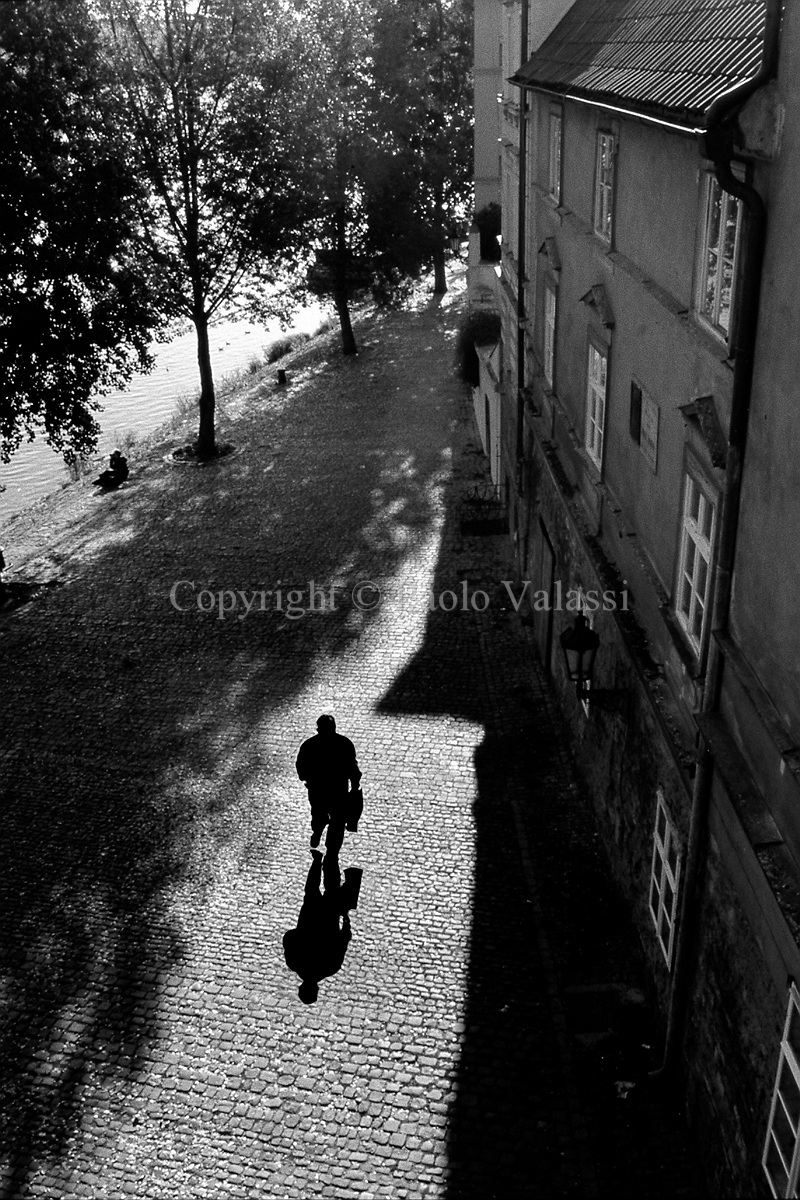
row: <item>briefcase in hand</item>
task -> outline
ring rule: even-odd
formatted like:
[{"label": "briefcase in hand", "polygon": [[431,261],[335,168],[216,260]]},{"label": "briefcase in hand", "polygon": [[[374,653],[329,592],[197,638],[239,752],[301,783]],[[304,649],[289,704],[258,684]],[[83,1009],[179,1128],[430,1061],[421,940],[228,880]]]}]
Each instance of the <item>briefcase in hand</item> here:
[{"label": "briefcase in hand", "polygon": [[346,827],[349,832],[357,832],[359,820],[363,812],[363,793],[360,788],[351,790],[348,795],[348,801]]}]

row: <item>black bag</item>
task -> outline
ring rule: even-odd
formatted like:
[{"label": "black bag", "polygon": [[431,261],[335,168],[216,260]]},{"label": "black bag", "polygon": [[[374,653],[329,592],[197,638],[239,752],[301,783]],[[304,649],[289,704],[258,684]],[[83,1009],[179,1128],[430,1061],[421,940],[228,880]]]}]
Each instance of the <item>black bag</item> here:
[{"label": "black bag", "polygon": [[361,868],[346,868],[344,874],[344,880],[341,891],[343,913],[357,908],[359,897],[363,872]]},{"label": "black bag", "polygon": [[349,832],[357,832],[359,820],[363,812],[363,791],[359,788],[352,790],[348,793],[346,827]]}]

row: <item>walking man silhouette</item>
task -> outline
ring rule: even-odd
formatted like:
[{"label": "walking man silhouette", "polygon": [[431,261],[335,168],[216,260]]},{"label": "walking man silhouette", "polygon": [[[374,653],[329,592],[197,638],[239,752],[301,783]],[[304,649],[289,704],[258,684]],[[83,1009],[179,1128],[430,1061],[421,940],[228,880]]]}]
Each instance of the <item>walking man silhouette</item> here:
[{"label": "walking man silhouette", "polygon": [[328,825],[326,848],[336,851],[341,847],[348,813],[349,788],[357,791],[362,774],[357,764],[355,747],[349,739],[337,733],[334,716],[323,714],[317,720],[317,734],[303,742],[298,753],[296,767],[299,778],[306,784],[311,811],[311,847],[319,846],[323,829]]}]

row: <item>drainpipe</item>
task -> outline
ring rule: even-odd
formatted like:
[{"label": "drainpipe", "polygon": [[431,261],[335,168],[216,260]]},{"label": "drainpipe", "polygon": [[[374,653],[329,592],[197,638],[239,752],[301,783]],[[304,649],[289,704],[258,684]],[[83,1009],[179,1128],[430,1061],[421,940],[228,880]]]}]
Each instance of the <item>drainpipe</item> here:
[{"label": "drainpipe", "polygon": [[[721,188],[741,201],[745,212],[744,255],[740,278],[738,310],[734,332],[734,367],[723,501],[713,582],[710,647],[701,711],[704,717],[719,710],[723,662],[720,640],[728,625],[740,505],[742,472],[748,427],[765,242],[766,212],[762,197],[753,187],[735,178],[731,169],[738,112],[746,100],[776,74],[781,9],[779,0],[769,0],[766,16],[762,62],[756,77],[717,98],[706,113],[706,128],[698,140],[701,154],[713,162],[716,178]],[[690,995],[696,977],[698,930],[708,846],[708,827],[714,764],[712,749],[701,731],[698,747],[675,962],[670,997],[663,1062],[651,1077],[672,1081],[678,1074]]]},{"label": "drainpipe", "polygon": [[[517,422],[516,435],[517,491],[519,487],[524,449],[525,334],[526,309],[525,298],[526,248],[527,115],[528,111],[527,90],[523,87],[520,91],[520,115],[518,203],[517,254]],[[529,0],[522,0],[521,9],[520,54],[520,68],[528,58],[528,18]]]}]

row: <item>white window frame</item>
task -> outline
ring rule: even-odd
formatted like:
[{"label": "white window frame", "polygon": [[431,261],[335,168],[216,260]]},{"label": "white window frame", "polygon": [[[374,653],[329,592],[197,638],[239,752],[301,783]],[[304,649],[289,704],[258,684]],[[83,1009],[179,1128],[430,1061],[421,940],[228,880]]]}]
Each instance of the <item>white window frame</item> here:
[{"label": "white window frame", "polygon": [[[797,1197],[800,1168],[800,993],[794,983],[791,983],[788,1004],[762,1159],[762,1164],[772,1195],[777,1198]],[[779,1169],[783,1178],[775,1178]],[[787,1144],[781,1144],[782,1137]]]},{"label": "white window frame", "polygon": [[[695,308],[703,323],[726,340],[731,333],[731,323],[736,294],[737,272],[741,241],[742,205],[738,199],[723,190],[713,174],[707,171],[703,190],[702,233],[698,262]],[[722,231],[729,232],[733,231],[732,241]]]},{"label": "white window frame", "polygon": [[549,149],[548,172],[548,194],[555,204],[561,203],[563,116],[563,112],[551,109],[549,115],[549,136],[548,143]]},{"label": "white window frame", "polygon": [[676,830],[667,810],[662,790],[658,788],[648,902],[648,907],[655,926],[656,937],[663,953],[667,966],[671,966],[674,941],[675,923],[677,911],[681,861]]},{"label": "white window frame", "polygon": [[597,135],[596,150],[593,224],[594,232],[606,243],[611,243],[613,231],[614,183],[616,148],[616,136],[608,131],[599,131]]},{"label": "white window frame", "polygon": [[680,550],[675,601],[675,611],[680,624],[695,652],[700,653],[707,614],[712,575],[714,538],[716,526],[716,501],[693,472],[687,471],[685,476]]},{"label": "white window frame", "polygon": [[608,352],[590,340],[588,349],[587,368],[585,448],[590,458],[597,468],[601,471],[603,453],[608,381]]},{"label": "white window frame", "polygon": [[546,385],[548,389],[553,390],[554,384],[555,355],[556,347],[557,295],[557,290],[549,280],[545,279],[543,290],[543,372]]}]

